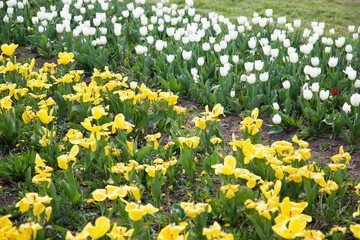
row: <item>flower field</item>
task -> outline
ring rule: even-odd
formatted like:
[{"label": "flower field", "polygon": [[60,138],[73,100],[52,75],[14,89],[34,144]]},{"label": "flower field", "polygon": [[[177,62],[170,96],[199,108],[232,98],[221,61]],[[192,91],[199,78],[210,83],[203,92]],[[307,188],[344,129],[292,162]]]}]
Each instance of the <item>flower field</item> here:
[{"label": "flower field", "polygon": [[[349,239],[360,238],[359,182],[348,170],[360,159],[352,158],[348,151],[356,151],[360,133],[360,79],[358,73],[360,62],[360,26],[348,25],[344,38],[323,23],[314,22],[304,28],[301,19],[288,23],[285,16],[273,19],[273,9],[265,9],[251,18],[239,16],[235,23],[213,11],[206,16],[197,13],[192,0],[186,0],[182,7],[165,1],[152,5],[144,1],[102,0],[22,1],[0,1],[0,145],[0,239],[161,239],[165,240],[198,239]],[[339,139],[348,144],[349,148],[340,147],[332,157],[314,157],[307,139]],[[265,125],[273,134],[288,133],[297,128],[300,134],[284,140],[268,142],[262,136],[263,116],[270,116],[271,122]],[[194,112],[179,103],[180,97],[191,99],[207,106]],[[238,114],[231,124],[240,126],[236,132],[223,131],[224,116]],[[30,52],[36,52],[37,58],[23,57]],[[18,58],[14,55],[21,47],[24,54]]]}]

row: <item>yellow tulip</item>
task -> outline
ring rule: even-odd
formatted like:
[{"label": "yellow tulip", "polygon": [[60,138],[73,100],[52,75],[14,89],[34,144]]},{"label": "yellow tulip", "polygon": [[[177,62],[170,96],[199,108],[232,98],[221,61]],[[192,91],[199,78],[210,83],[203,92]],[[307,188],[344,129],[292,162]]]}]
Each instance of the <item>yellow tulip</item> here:
[{"label": "yellow tulip", "polygon": [[331,157],[331,158],[336,164],[338,161],[345,160],[345,163],[348,163],[350,161],[351,157],[349,153],[344,153],[343,146],[341,146],[339,150],[339,154],[336,155]]},{"label": "yellow tulip", "polygon": [[[117,226],[117,223],[115,223],[111,232],[107,234],[108,237],[113,240],[116,239],[123,240],[127,239],[131,237],[134,231],[134,229],[129,229],[128,231],[126,227]],[[126,237],[128,238],[125,238]]]},{"label": "yellow tulip", "polygon": [[353,233],[354,237],[360,239],[360,225],[358,224],[354,225],[350,225],[350,231]]},{"label": "yellow tulip", "polygon": [[144,206],[143,205],[132,202],[130,203],[122,199],[122,201],[126,203],[126,205],[125,209],[128,213],[131,220],[135,221],[139,221],[142,217],[148,213],[150,214],[160,211],[158,210],[160,209],[156,208],[150,204],[148,204]]},{"label": "yellow tulip", "polygon": [[236,160],[233,156],[229,155],[227,156],[226,156],[224,160],[224,164],[218,164],[211,166],[211,167],[215,169],[215,174],[217,175],[221,173],[227,175],[232,175],[234,172],[236,165]]},{"label": "yellow tulip", "polygon": [[238,183],[237,185],[233,185],[229,184],[229,185],[222,186],[220,189],[224,194],[226,191],[226,198],[232,199],[231,198],[235,197],[235,192],[237,192],[239,187]]},{"label": "yellow tulip", "polygon": [[68,164],[71,160],[73,162],[72,166],[73,168],[76,162],[76,157],[74,157],[78,154],[79,150],[79,146],[77,145],[75,145],[71,148],[70,153],[69,153],[62,155],[57,158],[58,164],[61,169],[67,170],[68,168]]},{"label": "yellow tulip", "polygon": [[[39,230],[43,228],[40,225],[40,224],[33,222],[27,222],[29,223],[21,224],[19,227],[19,231],[20,235],[18,239],[32,239],[36,239],[38,229]],[[32,235],[32,238],[31,237]]]},{"label": "yellow tulip", "polygon": [[[117,129],[123,130],[124,129],[128,131],[126,132],[131,132],[133,128],[134,127],[135,127],[134,125],[129,123],[125,121],[125,118],[123,114],[119,114],[115,117],[114,124],[113,126]],[[115,132],[114,129],[113,132]]]},{"label": "yellow tulip", "polygon": [[98,120],[103,116],[105,115],[109,115],[108,114],[105,110],[103,106],[100,105],[100,106],[93,107],[91,110],[92,113],[95,119]]},{"label": "yellow tulip", "polygon": [[105,235],[110,228],[110,221],[107,217],[103,216],[100,217],[95,220],[95,226],[94,226],[90,223],[89,223],[85,226],[84,231],[88,232],[91,238],[98,239]]},{"label": "yellow tulip", "polygon": [[202,118],[196,117],[192,120],[195,124],[195,126],[203,130],[204,129],[206,128],[206,122],[205,118]]},{"label": "yellow tulip", "polygon": [[292,218],[289,220],[277,224],[272,227],[273,231],[280,236],[286,239],[295,239],[295,238],[303,236],[305,227],[306,227],[307,221],[303,219],[300,215],[295,216],[297,217]]},{"label": "yellow tulip", "polygon": [[61,64],[66,65],[71,62],[74,62],[74,58],[73,60],[74,55],[71,51],[70,53],[64,52],[59,52],[58,57],[59,57],[58,62],[59,66]]},{"label": "yellow tulip", "polygon": [[344,234],[346,233],[346,229],[348,228],[345,227],[336,226],[334,227],[330,230],[330,235],[333,235],[335,231],[336,232],[342,232],[340,233]]},{"label": "yellow tulip", "polygon": [[19,201],[16,205],[16,207],[19,207],[21,212],[25,212],[29,210],[31,204],[32,206],[33,204],[33,215],[36,216],[37,216],[42,213],[45,209],[45,203],[51,203],[49,202],[53,199],[47,196],[43,197],[39,197],[37,193],[26,193],[25,197]]},{"label": "yellow tulip", "polygon": [[221,230],[221,226],[215,221],[213,225],[208,228],[203,228],[202,236],[203,235],[204,235],[208,238],[206,239],[211,239],[218,238],[220,234]]},{"label": "yellow tulip", "polygon": [[321,231],[312,230],[308,230],[306,231],[305,231],[302,237],[303,237],[303,240],[319,240],[324,239],[325,236],[324,235]]},{"label": "yellow tulip", "polygon": [[66,238],[64,239],[69,240],[87,240],[89,235],[90,234],[86,231],[83,231],[79,233],[74,236],[72,234],[70,231],[67,231],[66,236]]},{"label": "yellow tulip", "polygon": [[37,115],[43,124],[48,124],[52,121],[54,117],[52,115],[54,111],[54,109],[51,109],[50,113],[49,115],[46,109],[42,109],[37,112]]},{"label": "yellow tulip", "polygon": [[177,225],[173,226],[172,224],[169,224],[161,230],[157,238],[157,240],[180,240],[187,239],[183,237],[185,236],[181,236],[180,233],[182,231],[187,227],[185,226]]},{"label": "yellow tulip", "polygon": [[3,53],[4,54],[10,57],[10,55],[11,57],[18,46],[18,44],[14,45],[16,44],[9,44],[11,45],[5,44],[4,43],[1,47],[1,49]]},{"label": "yellow tulip", "polygon": [[190,203],[187,203],[183,202],[179,204],[181,205],[181,206],[184,210],[187,216],[192,217],[190,218],[195,218],[201,213],[206,211],[207,208],[207,212],[211,212],[211,210],[212,210],[210,205],[206,203],[199,203],[195,204],[194,202]]}]

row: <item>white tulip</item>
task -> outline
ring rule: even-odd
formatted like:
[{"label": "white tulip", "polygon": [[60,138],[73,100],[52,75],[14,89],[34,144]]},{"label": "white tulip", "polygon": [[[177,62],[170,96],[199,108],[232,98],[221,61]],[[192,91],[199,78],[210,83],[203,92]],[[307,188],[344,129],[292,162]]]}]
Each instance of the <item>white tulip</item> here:
[{"label": "white tulip", "polygon": [[275,102],[274,102],[272,106],[273,106],[274,110],[277,110],[277,112],[280,108],[279,104]]},{"label": "white tulip", "polygon": [[271,17],[273,14],[273,9],[266,9],[265,12],[265,14],[267,17]]},{"label": "white tulip", "polygon": [[348,31],[351,33],[355,31],[355,26],[353,25],[349,25],[348,27]]},{"label": "white tulip", "polygon": [[255,37],[254,37],[250,38],[250,40],[248,41],[248,45],[250,49],[254,49],[256,46],[257,41]]},{"label": "white tulip", "polygon": [[311,90],[305,89],[303,91],[303,96],[305,100],[310,100],[312,98],[313,94]]},{"label": "white tulip", "polygon": [[275,114],[272,119],[273,123],[276,124],[280,124],[282,120],[281,116],[279,114]]},{"label": "white tulip", "polygon": [[329,67],[334,68],[338,63],[338,58],[334,57],[330,57],[329,61],[328,62]]},{"label": "white tulip", "polygon": [[228,64],[229,58],[229,56],[227,55],[222,55],[224,56],[220,56],[220,61],[224,66],[227,62]]},{"label": "white tulip", "polygon": [[309,73],[312,78],[315,78],[321,74],[321,68],[315,67],[310,67],[310,73]]},{"label": "white tulip", "polygon": [[225,67],[220,67],[220,75],[223,77],[227,76],[229,70],[228,67],[224,66]]},{"label": "white tulip", "polygon": [[354,70],[352,70],[347,73],[349,74],[347,74],[349,79],[351,80],[355,80],[356,76],[357,76],[357,72]]},{"label": "white tulip", "polygon": [[254,63],[252,62],[245,62],[244,65],[246,72],[251,72],[252,71],[254,67]]},{"label": "white tulip", "polygon": [[263,68],[264,64],[265,63],[260,60],[256,60],[255,63],[255,70],[257,71],[261,71]]},{"label": "white tulip", "polygon": [[360,88],[360,80],[356,80],[354,84],[355,89],[356,88]]},{"label": "white tulip", "polygon": [[199,57],[197,61],[197,63],[199,66],[203,66],[204,62],[204,57]]},{"label": "white tulip", "polygon": [[230,93],[230,95],[233,99],[235,96],[235,91],[232,90]]},{"label": "white tulip", "polygon": [[184,60],[189,60],[190,59],[192,55],[192,51],[188,51],[184,50],[183,49],[182,56]]},{"label": "white tulip", "polygon": [[244,74],[243,74],[240,76],[240,80],[243,82],[247,81],[248,76]]},{"label": "white tulip", "polygon": [[281,24],[285,24],[286,22],[286,17],[280,17],[277,19],[277,23],[281,25]]},{"label": "white tulip", "polygon": [[320,93],[320,99],[323,101],[327,100],[329,97],[329,92],[330,94],[329,90],[324,91],[326,90],[321,90]]},{"label": "white tulip", "polygon": [[172,63],[175,57],[174,55],[167,55],[167,61],[170,63]]},{"label": "white tulip", "polygon": [[345,37],[341,37],[335,40],[335,44],[337,48],[341,48],[345,43],[345,39],[346,41]]},{"label": "white tulip", "polygon": [[312,58],[311,59],[311,63],[314,67],[319,65],[319,58],[318,57],[314,57]]},{"label": "white tulip", "polygon": [[202,47],[204,51],[208,51],[210,48],[210,44],[208,43],[204,43],[203,42]]},{"label": "white tulip", "polygon": [[360,102],[360,94],[356,93],[354,94],[350,97],[350,99],[351,105],[355,107],[359,106]]},{"label": "white tulip", "polygon": [[284,89],[289,89],[290,87],[290,82],[287,80],[282,83]]},{"label": "white tulip", "polygon": [[223,49],[221,48],[220,44],[215,44],[214,47],[214,51],[218,53],[219,52]]},{"label": "white tulip", "polygon": [[313,83],[311,86],[311,90],[314,92],[318,92],[319,90],[319,83],[315,82],[317,83]]},{"label": "white tulip", "polygon": [[261,73],[259,76],[259,80],[263,82],[269,81],[268,80],[269,77],[268,72],[264,72],[266,73]]},{"label": "white tulip", "polygon": [[352,50],[352,45],[349,44],[345,46],[345,51],[348,53],[352,52],[353,48]]},{"label": "white tulip", "polygon": [[331,47],[325,47],[325,53],[330,54],[331,52]]},{"label": "white tulip", "polygon": [[301,25],[301,21],[299,18],[298,20],[294,20],[294,26],[295,28],[299,28]]},{"label": "white tulip", "polygon": [[273,58],[277,58],[279,53],[279,49],[277,48],[275,49],[271,49],[271,55]]},{"label": "white tulip", "polygon": [[294,64],[298,62],[298,54],[295,52],[289,55],[289,61]]},{"label": "white tulip", "polygon": [[239,56],[238,55],[234,55],[233,57],[232,55],[232,60],[236,65],[239,61]]},{"label": "white tulip", "polygon": [[250,74],[247,78],[247,82],[250,84],[254,84],[256,80],[256,78],[255,74]]},{"label": "white tulip", "polygon": [[342,109],[345,113],[349,113],[351,110],[351,105],[346,102],[345,102],[342,108]]}]

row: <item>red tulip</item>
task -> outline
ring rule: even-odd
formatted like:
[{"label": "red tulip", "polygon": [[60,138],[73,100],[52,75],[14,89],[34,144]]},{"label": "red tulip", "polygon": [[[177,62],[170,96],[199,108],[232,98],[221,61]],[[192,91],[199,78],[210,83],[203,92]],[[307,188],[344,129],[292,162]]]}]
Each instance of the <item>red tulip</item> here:
[{"label": "red tulip", "polygon": [[338,90],[337,89],[333,89],[331,90],[334,95],[337,95],[338,94]]}]

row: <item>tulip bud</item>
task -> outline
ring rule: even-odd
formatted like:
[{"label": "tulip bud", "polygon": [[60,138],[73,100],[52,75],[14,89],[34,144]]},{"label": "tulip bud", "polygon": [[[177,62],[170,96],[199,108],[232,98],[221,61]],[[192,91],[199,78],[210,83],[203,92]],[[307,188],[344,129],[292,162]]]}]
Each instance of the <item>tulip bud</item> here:
[{"label": "tulip bud", "polygon": [[278,111],[280,108],[278,104],[279,103],[274,102],[273,105],[274,110]]},{"label": "tulip bud", "polygon": [[290,82],[287,80],[282,83],[282,84],[284,88],[285,89],[289,89],[290,87]]},{"label": "tulip bud", "polygon": [[272,120],[274,124],[280,124],[282,120],[280,115],[278,114],[277,114],[273,116]]}]

